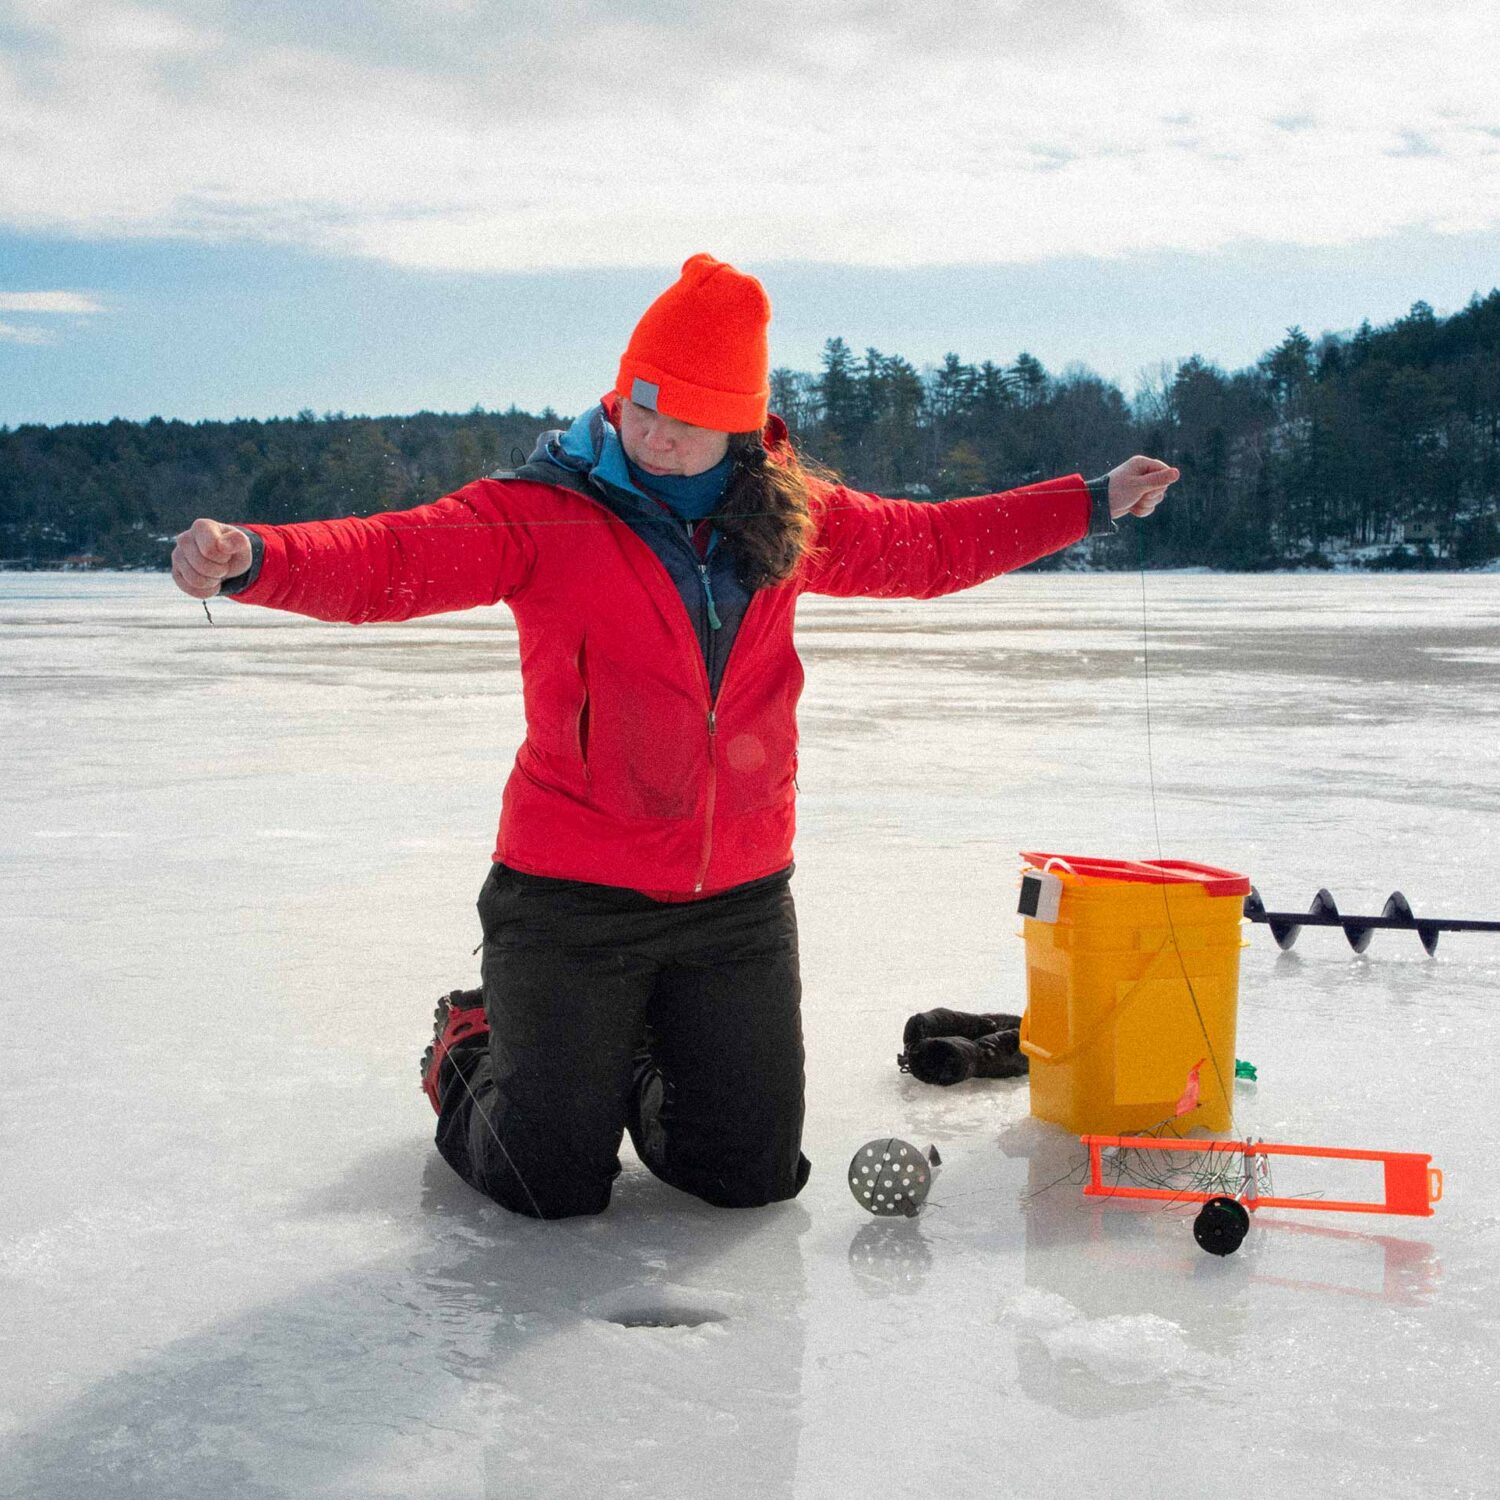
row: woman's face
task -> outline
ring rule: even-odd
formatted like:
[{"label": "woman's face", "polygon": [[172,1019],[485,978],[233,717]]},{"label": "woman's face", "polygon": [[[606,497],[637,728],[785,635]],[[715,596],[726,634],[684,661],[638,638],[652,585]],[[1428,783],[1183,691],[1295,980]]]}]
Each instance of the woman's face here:
[{"label": "woman's face", "polygon": [[639,468],[651,474],[687,476],[702,473],[716,465],[727,455],[729,433],[689,424],[622,399],[620,410],[620,434],[627,456]]}]

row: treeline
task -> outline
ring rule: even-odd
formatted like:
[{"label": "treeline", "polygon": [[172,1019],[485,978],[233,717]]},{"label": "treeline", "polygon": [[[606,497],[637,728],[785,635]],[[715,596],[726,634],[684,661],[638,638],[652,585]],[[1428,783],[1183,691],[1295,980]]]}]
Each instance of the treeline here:
[{"label": "treeline", "polygon": [[[951,496],[1009,486],[1076,469],[1091,477],[1136,451],[1179,465],[1184,479],[1151,524],[1150,562],[1241,569],[1350,563],[1379,567],[1472,566],[1500,557],[1500,289],[1444,320],[1423,302],[1389,326],[1312,339],[1295,327],[1251,368],[1228,373],[1195,356],[1145,382],[1129,402],[1118,388],[1079,366],[1054,376],[1027,353],[1008,366],[970,365],[951,353],[938,368],[918,372],[907,359],[870,349],[859,358],[838,339],[828,341],[818,375],[777,370],[772,398],[806,449],[872,490]],[[1094,548],[1098,566],[1135,566],[1135,548]]]},{"label": "treeline", "polygon": [[[1240,569],[1354,563],[1374,567],[1469,567],[1500,557],[1500,289],[1442,320],[1423,302],[1391,325],[1312,340],[1295,328],[1252,367],[1228,373],[1196,357],[1143,382],[1132,398],[1080,366],[1055,375],[1027,353],[1007,365],[965,363],[956,353],[927,370],[872,348],[859,357],[839,338],[828,340],[819,372],[774,371],[772,398],[803,450],[863,489],[933,500],[1009,487],[1061,472],[1099,473],[1132,452],[1152,453],[1180,466],[1184,480],[1151,525],[1150,563]],[[476,411],[374,419],[305,412],[286,420],[184,423],[160,420],[0,430],[0,559],[10,566],[78,565],[165,566],[168,538],[199,514],[268,523],[365,513],[422,503],[528,453],[538,431],[563,421],[554,413]],[[1135,549],[1105,545],[1092,553],[1099,566],[1135,565]]]},{"label": "treeline", "polygon": [[170,538],[199,516],[278,523],[381,511],[423,503],[511,462],[516,453],[529,450],[538,431],[561,421],[555,414],[489,413],[477,409],[465,415],[422,413],[405,418],[370,418],[302,411],[295,418],[191,423],[161,420],[21,427],[0,433],[0,559],[8,567],[89,564],[119,567],[168,566]]}]

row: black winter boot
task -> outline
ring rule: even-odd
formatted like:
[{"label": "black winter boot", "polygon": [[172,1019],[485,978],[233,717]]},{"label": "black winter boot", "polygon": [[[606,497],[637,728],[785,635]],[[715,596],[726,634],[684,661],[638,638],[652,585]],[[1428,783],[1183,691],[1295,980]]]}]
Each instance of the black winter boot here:
[{"label": "black winter boot", "polygon": [[1007,1078],[1025,1075],[1029,1070],[1029,1058],[1019,1050],[1019,1030],[1012,1027],[991,1032],[976,1039],[960,1036],[932,1036],[919,1039],[909,1045],[899,1060],[903,1068],[921,1081],[944,1087],[972,1078]]},{"label": "black winter boot", "polygon": [[1021,1017],[1002,1013],[988,1014],[971,1014],[943,1008],[938,1008],[911,1016],[906,1023],[903,1033],[903,1047],[908,1050],[918,1041],[936,1037],[960,1037],[975,1041],[994,1032],[1018,1029]]}]

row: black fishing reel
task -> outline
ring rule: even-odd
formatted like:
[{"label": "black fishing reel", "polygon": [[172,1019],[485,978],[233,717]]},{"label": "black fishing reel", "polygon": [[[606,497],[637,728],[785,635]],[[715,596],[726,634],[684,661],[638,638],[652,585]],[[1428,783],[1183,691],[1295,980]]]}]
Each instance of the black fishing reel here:
[{"label": "black fishing reel", "polygon": [[1206,1201],[1194,1220],[1193,1229],[1194,1237],[1199,1246],[1208,1253],[1222,1257],[1234,1253],[1245,1239],[1250,1223],[1250,1214],[1238,1200],[1227,1196],[1216,1196]]}]

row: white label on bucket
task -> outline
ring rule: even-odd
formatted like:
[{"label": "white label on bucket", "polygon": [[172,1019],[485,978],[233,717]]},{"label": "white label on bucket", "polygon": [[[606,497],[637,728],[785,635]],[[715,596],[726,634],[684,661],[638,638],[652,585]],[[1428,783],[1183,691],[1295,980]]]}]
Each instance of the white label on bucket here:
[{"label": "white label on bucket", "polygon": [[1027,871],[1022,877],[1020,898],[1018,908],[1019,914],[1047,923],[1055,923],[1058,919],[1063,883],[1060,877],[1048,872]]}]

